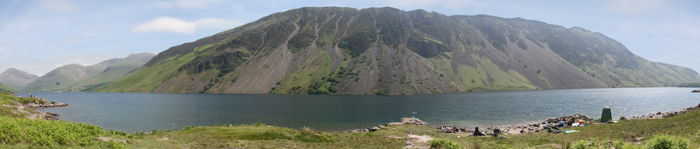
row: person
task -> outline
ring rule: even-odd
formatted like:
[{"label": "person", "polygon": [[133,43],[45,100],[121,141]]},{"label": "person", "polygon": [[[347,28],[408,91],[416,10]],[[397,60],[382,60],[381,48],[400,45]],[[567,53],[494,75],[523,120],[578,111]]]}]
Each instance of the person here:
[{"label": "person", "polygon": [[492,131],[494,131],[493,134],[494,137],[498,138],[498,136],[501,132],[502,131],[498,128],[496,128]]},{"label": "person", "polygon": [[558,127],[564,127],[565,123],[562,119],[558,124]]},{"label": "person", "polygon": [[450,133],[454,132],[453,131],[452,129],[449,125],[444,129],[446,129],[445,132]]},{"label": "person", "polygon": [[443,132],[443,134],[446,130],[444,126],[441,127],[441,132]]},{"label": "person", "polygon": [[474,132],[473,135],[474,136],[482,136],[485,134],[483,134],[479,131],[478,127],[476,127]]},{"label": "person", "polygon": [[457,127],[453,127],[452,131],[453,129],[453,133],[458,133],[459,129]]}]

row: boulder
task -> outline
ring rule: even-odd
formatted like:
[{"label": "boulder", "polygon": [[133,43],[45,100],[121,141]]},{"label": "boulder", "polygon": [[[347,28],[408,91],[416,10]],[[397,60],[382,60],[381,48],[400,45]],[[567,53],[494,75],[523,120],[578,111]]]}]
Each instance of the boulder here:
[{"label": "boulder", "polygon": [[372,132],[380,130],[382,128],[380,128],[376,126],[368,129],[370,133],[371,132]]},{"label": "boulder", "polygon": [[38,105],[34,103],[30,103],[25,106],[32,108],[38,107]]},{"label": "boulder", "polygon": [[393,122],[391,123],[387,123],[386,126],[402,126],[403,124],[399,122]]}]

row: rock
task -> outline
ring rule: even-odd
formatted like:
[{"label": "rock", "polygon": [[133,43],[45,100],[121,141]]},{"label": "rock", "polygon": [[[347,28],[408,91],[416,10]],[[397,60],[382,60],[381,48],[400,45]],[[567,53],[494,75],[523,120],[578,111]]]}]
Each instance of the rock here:
[{"label": "rock", "polygon": [[381,129],[382,128],[376,126],[368,129],[370,131],[368,132],[373,132]]},{"label": "rock", "polygon": [[170,139],[166,137],[164,138],[159,139],[155,140],[161,142],[162,141],[166,141]]},{"label": "rock", "polygon": [[554,123],[558,122],[558,119],[557,118],[550,118],[546,121],[550,123]]},{"label": "rock", "polygon": [[399,122],[393,122],[391,123],[387,123],[386,126],[402,126],[403,124]]},{"label": "rock", "polygon": [[112,140],[112,138],[106,137],[98,137],[97,139],[104,142],[110,142],[108,141]]},{"label": "rock", "polygon": [[358,133],[363,131],[359,129],[355,129],[355,130],[350,131],[350,133]]},{"label": "rock", "polygon": [[30,103],[25,106],[32,108],[38,107],[38,105],[34,103]]},{"label": "rock", "polygon": [[694,93],[700,93],[700,89],[698,89],[696,90],[691,91]]}]

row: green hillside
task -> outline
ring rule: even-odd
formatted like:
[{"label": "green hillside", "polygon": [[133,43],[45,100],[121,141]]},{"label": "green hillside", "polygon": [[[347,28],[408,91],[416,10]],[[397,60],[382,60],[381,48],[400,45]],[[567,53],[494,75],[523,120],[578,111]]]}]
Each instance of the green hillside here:
[{"label": "green hillside", "polygon": [[192,42],[173,47],[160,53],[145,65],[122,79],[93,90],[99,92],[213,93],[265,94],[269,93],[292,94],[427,94],[503,90],[523,90],[620,87],[650,87],[673,86],[686,82],[699,82],[700,76],[694,70],[674,65],[652,62],[633,54],[622,44],[602,34],[576,27],[568,28],[532,20],[517,18],[510,19],[484,15],[470,16],[459,15],[451,16],[421,10],[405,11],[393,8],[374,8],[362,9],[331,7],[312,7],[295,9],[270,15],[253,22]]},{"label": "green hillside", "polygon": [[116,80],[124,76],[130,72],[142,66],[156,54],[142,53],[140,54],[133,54],[125,58],[118,58],[107,60],[91,66],[84,66],[76,64],[67,65],[57,68],[32,82],[22,89],[24,92],[53,92],[57,91],[66,92],[76,92],[89,90],[98,87]]},{"label": "green hillside", "polygon": [[17,91],[12,88],[0,82],[0,92],[15,92]]}]

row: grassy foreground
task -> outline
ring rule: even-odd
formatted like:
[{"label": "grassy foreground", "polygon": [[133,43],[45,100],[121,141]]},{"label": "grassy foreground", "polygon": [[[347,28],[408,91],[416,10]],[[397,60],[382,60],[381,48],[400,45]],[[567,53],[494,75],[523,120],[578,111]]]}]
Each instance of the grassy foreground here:
[{"label": "grassy foreground", "polygon": [[[404,148],[410,140],[409,134],[431,136],[435,141],[414,145],[426,147],[430,145],[436,146],[462,148],[591,148],[603,147],[608,148],[614,147],[621,148],[646,148],[655,143],[686,144],[688,148],[699,148],[700,144],[700,111],[688,113],[665,119],[633,120],[626,120],[613,124],[592,125],[573,128],[581,132],[567,134],[563,133],[553,134],[544,132],[514,135],[507,135],[505,140],[492,137],[467,137],[467,133],[437,133],[436,129],[422,126],[407,125],[401,126],[390,126],[385,129],[374,132],[360,133],[334,133],[320,132],[305,128],[295,129],[270,126],[260,123],[248,125],[225,125],[186,127],[178,131],[168,130],[155,130],[150,134],[141,132],[129,134],[120,131],[104,130],[100,127],[88,124],[60,121],[32,120],[12,115],[4,112],[0,114],[0,148]],[[114,140],[106,142],[96,139],[100,137],[108,137]],[[642,145],[632,145],[636,142],[645,143]],[[7,100],[3,95],[0,100]],[[119,142],[120,139],[127,143]]]}]

